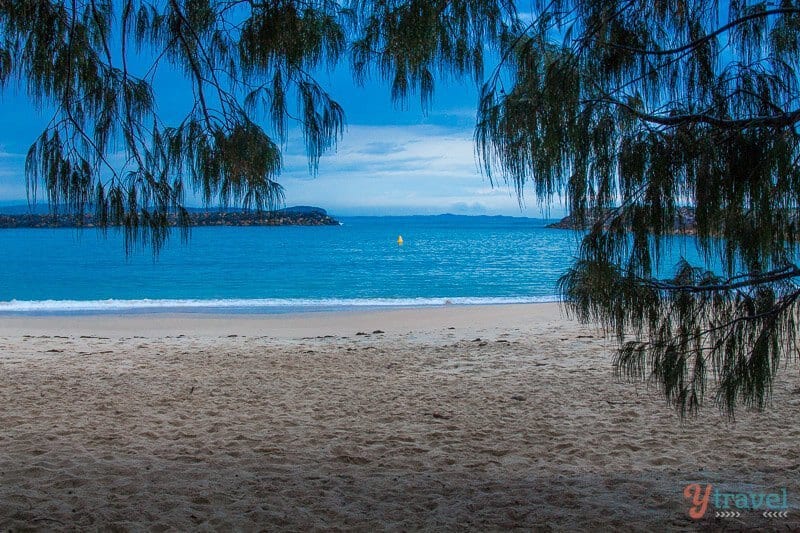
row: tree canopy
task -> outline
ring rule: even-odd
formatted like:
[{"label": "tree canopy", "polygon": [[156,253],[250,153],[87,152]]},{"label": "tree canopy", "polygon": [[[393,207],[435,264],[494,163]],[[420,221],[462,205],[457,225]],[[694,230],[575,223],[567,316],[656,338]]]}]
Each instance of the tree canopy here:
[{"label": "tree canopy", "polygon": [[[616,363],[621,376],[654,379],[682,414],[699,409],[710,377],[716,382],[715,402],[730,415],[738,403],[761,408],[768,402],[774,377],[785,357],[796,360],[796,327],[798,315],[797,254],[800,145],[797,128],[800,112],[798,85],[800,6],[798,2],[635,1],[537,2],[531,23],[504,49],[508,61],[484,85],[476,131],[479,152],[487,173],[508,177],[520,193],[531,185],[539,198],[565,193],[573,217],[594,223],[581,243],[579,258],[561,280],[561,291],[571,311],[581,320],[598,321],[616,334],[621,346]],[[673,279],[655,279],[657,268],[683,205],[694,206],[697,241],[706,265],[679,264]]]},{"label": "tree canopy", "polygon": [[[389,81],[393,97],[401,100],[417,90],[425,103],[434,87],[434,72],[469,73],[480,79],[485,43],[495,41],[511,14],[509,4],[471,0],[398,2],[307,0],[237,1],[179,0],[0,0],[0,85],[18,84],[36,104],[55,108],[52,119],[29,151],[25,169],[31,194],[42,184],[52,205],[65,204],[75,211],[93,210],[100,225],[124,226],[128,245],[140,238],[160,247],[168,235],[167,213],[171,210],[181,213],[186,189],[194,189],[209,203],[234,203],[257,209],[272,208],[282,200],[282,189],[277,181],[282,166],[281,153],[290,122],[300,125],[312,171],[316,170],[320,155],[334,146],[344,131],[344,111],[314,77],[322,70],[348,60],[359,82],[374,74]],[[167,125],[155,106],[158,76],[164,72],[180,72],[192,86],[194,104],[182,120]],[[110,156],[122,153],[122,164]]]},{"label": "tree canopy", "polygon": [[[167,212],[181,212],[187,187],[201,193],[205,201],[268,209],[281,201],[281,152],[291,121],[300,124],[312,173],[321,155],[343,135],[344,112],[314,76],[323,69],[347,62],[357,83],[374,76],[386,81],[396,101],[417,94],[425,106],[442,75],[469,76],[482,87],[475,128],[476,153],[487,176],[547,203],[562,195],[573,218],[592,223],[581,242],[580,255],[559,285],[568,308],[581,320],[601,322],[621,343],[615,367],[622,376],[653,379],[681,414],[695,412],[704,400],[709,380],[715,385],[714,401],[730,415],[737,404],[764,408],[780,365],[796,356],[796,325],[800,309],[797,265],[800,92],[797,75],[800,58],[800,2],[678,0],[542,1],[518,4],[511,0],[270,0],[258,1],[160,0],[0,0],[0,84],[18,83],[34,101],[54,108],[53,118],[29,151],[25,170],[31,192],[43,185],[51,204],[65,203],[77,210],[93,209],[101,225],[122,225],[128,244],[142,238],[159,247],[168,235]],[[680,264],[674,277],[660,280],[656,275],[682,206],[693,206],[703,265]],[[193,88],[193,106],[181,121],[167,125],[156,112],[154,82],[161,67],[181,71]],[[486,56],[497,57],[485,74]],[[122,165],[109,156],[124,153]]]}]

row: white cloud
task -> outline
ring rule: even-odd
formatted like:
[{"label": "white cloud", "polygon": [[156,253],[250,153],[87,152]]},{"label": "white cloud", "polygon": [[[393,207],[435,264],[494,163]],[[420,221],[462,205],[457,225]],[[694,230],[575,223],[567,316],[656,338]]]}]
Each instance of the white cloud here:
[{"label": "white cloud", "polygon": [[382,214],[430,213],[499,214],[536,216],[530,209],[521,210],[515,193],[502,183],[493,188],[477,168],[471,130],[457,130],[431,125],[401,126],[358,126],[350,126],[336,153],[324,156],[320,162],[318,177],[309,180],[306,156],[298,151],[299,142],[293,142],[291,152],[285,158],[285,169],[281,182],[285,187],[287,204],[315,204],[341,214],[359,213]]},{"label": "white cloud", "polygon": [[[284,170],[278,181],[285,187],[287,205],[318,205],[339,216],[358,214],[374,215],[455,213],[524,216],[542,216],[542,212],[534,202],[521,209],[514,190],[501,182],[493,187],[477,168],[471,128],[452,128],[427,124],[405,126],[397,125],[350,125],[336,151],[321,157],[318,175],[311,177],[300,134],[293,135],[284,151]],[[23,154],[6,154],[0,145],[0,201],[25,203],[24,158]],[[123,153],[113,153],[108,158],[123,167],[125,159]],[[187,200],[190,205],[202,205],[198,197],[189,188]],[[553,215],[561,211],[556,205]]]}]

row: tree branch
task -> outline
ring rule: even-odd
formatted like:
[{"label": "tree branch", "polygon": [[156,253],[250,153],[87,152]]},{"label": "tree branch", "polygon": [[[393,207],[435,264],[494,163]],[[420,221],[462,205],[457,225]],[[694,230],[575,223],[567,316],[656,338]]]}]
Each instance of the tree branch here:
[{"label": "tree branch", "polygon": [[796,265],[790,265],[784,268],[772,271],[765,274],[749,274],[745,276],[747,279],[740,281],[732,281],[737,278],[732,278],[723,283],[712,285],[677,285],[660,281],[645,281],[645,284],[657,289],[672,292],[679,292],[698,293],[716,291],[727,291],[773,283],[786,280],[800,276],[800,268]]},{"label": "tree branch", "polygon": [[640,55],[661,56],[677,54],[693,49],[739,25],[754,19],[776,15],[791,14],[800,14],[800,9],[796,8],[780,8],[749,14],[734,20],[701,38],[697,39],[679,47],[665,50],[646,50],[619,44],[606,43],[607,46],[624,50]]},{"label": "tree branch", "polygon": [[760,116],[738,119],[725,119],[702,113],[697,113],[678,115],[666,116],[642,112],[619,100],[609,98],[607,99],[597,99],[584,101],[584,103],[605,103],[624,109],[640,120],[664,126],[677,126],[690,123],[703,123],[720,129],[731,130],[737,130],[755,127],[766,127],[779,128],[790,127],[800,121],[800,109],[766,116]]}]

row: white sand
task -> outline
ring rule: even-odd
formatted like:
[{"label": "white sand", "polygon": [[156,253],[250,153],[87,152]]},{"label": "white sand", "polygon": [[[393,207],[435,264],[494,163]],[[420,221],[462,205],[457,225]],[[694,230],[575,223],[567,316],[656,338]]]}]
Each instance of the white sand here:
[{"label": "white sand", "polygon": [[[800,528],[799,386],[796,367],[781,372],[771,409],[765,413],[741,412],[733,425],[711,407],[683,425],[654,389],[613,379],[612,346],[595,332],[562,318],[556,305],[522,305],[262,317],[244,316],[4,317],[0,323],[0,519],[1,528],[195,530],[322,529],[571,529]],[[738,518],[714,518],[712,509],[699,523],[689,519],[682,489],[689,482],[709,483],[728,491],[787,489],[791,511],[786,520],[748,511]]]}]

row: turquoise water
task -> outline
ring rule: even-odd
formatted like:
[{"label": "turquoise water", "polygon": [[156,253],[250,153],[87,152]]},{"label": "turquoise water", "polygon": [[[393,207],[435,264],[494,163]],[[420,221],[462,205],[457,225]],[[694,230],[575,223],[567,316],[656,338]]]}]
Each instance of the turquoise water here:
[{"label": "turquoise water", "polygon": [[[575,256],[578,236],[572,232],[545,228],[542,220],[504,217],[374,217],[344,218],[342,227],[218,227],[194,228],[189,244],[181,243],[176,234],[155,260],[149,250],[139,250],[126,258],[120,236],[111,231],[106,238],[93,231],[30,229],[0,231],[0,245],[5,253],[0,288],[0,313],[52,313],[165,311],[288,312],[365,307],[383,307],[507,303],[555,300],[557,280]],[[399,234],[405,239],[402,247],[395,242]]]}]

